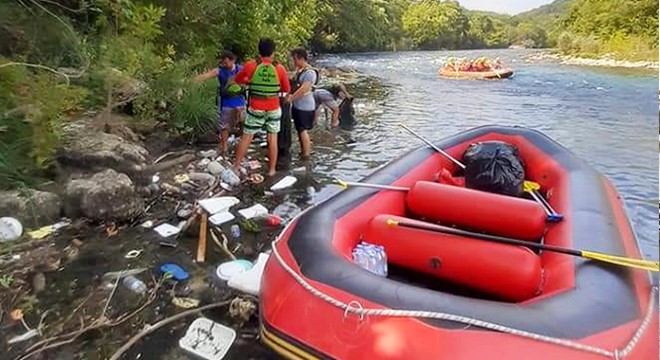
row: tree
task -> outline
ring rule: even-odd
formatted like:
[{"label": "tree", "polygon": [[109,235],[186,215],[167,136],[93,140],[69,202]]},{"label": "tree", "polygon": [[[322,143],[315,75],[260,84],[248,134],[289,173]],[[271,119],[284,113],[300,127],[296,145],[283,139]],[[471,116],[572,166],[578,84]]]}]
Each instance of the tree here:
[{"label": "tree", "polygon": [[456,1],[423,0],[423,1],[411,4],[404,13],[402,19],[403,27],[415,46],[423,49],[446,48],[454,49],[461,47],[462,42],[466,39],[469,28],[469,21],[463,10]]},{"label": "tree", "polygon": [[506,26],[502,21],[481,13],[470,13],[468,16],[469,20],[468,41],[468,46],[472,48],[495,48],[508,46],[509,40],[506,30]]}]

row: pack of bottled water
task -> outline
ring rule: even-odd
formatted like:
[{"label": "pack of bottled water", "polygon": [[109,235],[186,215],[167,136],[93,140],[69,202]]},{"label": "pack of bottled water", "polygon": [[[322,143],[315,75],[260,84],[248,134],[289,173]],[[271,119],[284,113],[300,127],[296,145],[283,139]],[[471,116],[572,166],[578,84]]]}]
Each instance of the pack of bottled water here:
[{"label": "pack of bottled water", "polygon": [[385,252],[385,248],[382,246],[371,244],[364,242],[360,242],[354,249],[352,254],[354,263],[358,264],[361,267],[375,274],[386,277],[388,272],[387,261],[387,256]]}]

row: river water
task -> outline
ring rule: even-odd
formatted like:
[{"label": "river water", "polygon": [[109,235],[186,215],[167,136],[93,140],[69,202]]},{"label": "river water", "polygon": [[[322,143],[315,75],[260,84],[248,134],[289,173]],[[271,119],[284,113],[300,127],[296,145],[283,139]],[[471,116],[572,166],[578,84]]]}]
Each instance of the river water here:
[{"label": "river water", "polygon": [[[317,181],[328,184],[333,177],[357,181],[399,156],[423,144],[396,125],[402,122],[435,141],[473,127],[490,124],[519,125],[540,130],[574,152],[610,178],[624,198],[645,257],[658,260],[657,199],[658,169],[656,165],[657,99],[657,72],[645,70],[622,70],[568,66],[545,60],[525,60],[530,50],[501,50],[495,51],[422,52],[381,53],[323,56],[318,64],[353,70],[378,80],[352,88],[355,92],[358,124],[354,130],[333,132],[320,130],[313,134],[314,147],[312,172]],[[512,79],[487,81],[446,80],[436,77],[436,71],[448,56],[475,57],[482,54],[491,57],[500,56],[502,64],[514,67],[515,75]],[[323,200],[340,190],[337,186],[327,185],[320,191],[318,199]]]}]

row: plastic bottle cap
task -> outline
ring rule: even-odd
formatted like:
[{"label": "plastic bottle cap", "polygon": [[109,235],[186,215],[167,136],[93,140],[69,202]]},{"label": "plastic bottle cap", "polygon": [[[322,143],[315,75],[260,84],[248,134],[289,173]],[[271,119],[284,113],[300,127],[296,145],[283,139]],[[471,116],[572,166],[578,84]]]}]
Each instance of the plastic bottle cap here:
[{"label": "plastic bottle cap", "polygon": [[253,265],[250,261],[244,260],[234,260],[229,262],[223,263],[218,266],[216,270],[216,274],[220,279],[224,280],[228,280],[232,277],[236,275],[247,271],[253,267]]}]

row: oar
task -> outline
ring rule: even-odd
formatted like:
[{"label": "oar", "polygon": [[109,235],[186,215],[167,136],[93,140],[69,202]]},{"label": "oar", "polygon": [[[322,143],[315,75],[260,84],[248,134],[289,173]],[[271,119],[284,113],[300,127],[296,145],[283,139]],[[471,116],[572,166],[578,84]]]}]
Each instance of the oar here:
[{"label": "oar", "polygon": [[367,183],[353,182],[349,182],[341,180],[336,177],[335,181],[340,187],[346,188],[350,186],[361,187],[380,189],[388,190],[401,191],[406,192],[410,190],[409,188],[403,187],[384,185]]},{"label": "oar", "polygon": [[[538,183],[530,181],[524,181],[524,191],[529,192],[532,196],[544,209],[548,215],[548,221],[553,222],[557,222],[563,220],[563,215],[557,213],[552,209],[548,203],[543,200],[541,195],[536,191],[541,188]],[[404,124],[398,124],[402,127],[440,153],[449,159],[461,168],[465,170],[465,165],[444,151],[433,144],[422,136],[411,129]]]},{"label": "oar", "polygon": [[523,185],[524,191],[529,193],[538,203],[542,205],[548,217],[548,221],[553,222],[558,222],[563,220],[563,215],[557,213],[547,201],[542,197],[538,191],[541,187],[536,183],[526,181]]},{"label": "oar", "polygon": [[434,149],[435,150],[443,155],[449,159],[462,169],[465,169],[465,165],[441,149],[436,146],[432,143],[408,127],[404,124],[400,124],[401,128],[402,127]]},{"label": "oar", "polygon": [[412,223],[397,221],[393,219],[389,219],[387,223],[391,226],[400,226],[422,230],[439,232],[470,237],[512,245],[524,246],[536,249],[560,253],[627,267],[641,269],[656,272],[660,271],[658,262],[615,255],[592,251],[574,249],[540,244],[509,238],[472,232],[428,223]]}]

